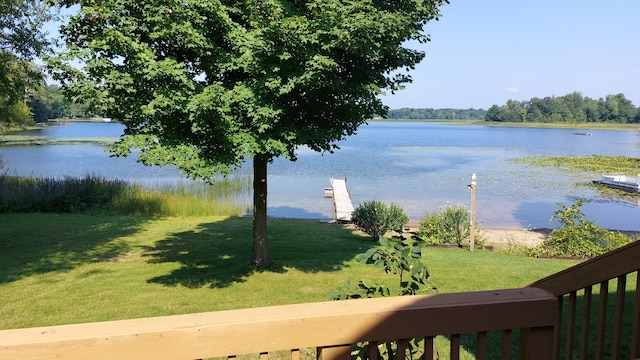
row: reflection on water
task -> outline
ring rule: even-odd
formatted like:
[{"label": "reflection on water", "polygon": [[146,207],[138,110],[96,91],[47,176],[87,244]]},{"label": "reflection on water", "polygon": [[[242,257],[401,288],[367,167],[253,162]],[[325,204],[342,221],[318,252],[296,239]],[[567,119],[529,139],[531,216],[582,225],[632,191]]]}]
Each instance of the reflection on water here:
[{"label": "reflection on water", "polygon": [[[622,229],[640,229],[640,206],[636,203],[605,200],[594,189],[584,186],[600,174],[567,174],[552,168],[539,168],[513,163],[510,159],[538,155],[619,155],[640,157],[640,131],[624,131],[589,130],[592,136],[574,136],[575,129],[541,129],[449,126],[431,123],[405,123],[375,122],[361,128],[358,134],[340,142],[341,149],[332,154],[320,154],[301,147],[296,162],[277,158],[269,168],[269,216],[303,218],[332,218],[332,200],[323,198],[323,189],[329,186],[329,177],[347,178],[354,205],[372,199],[398,203],[415,219],[449,204],[457,203],[470,207],[470,192],[467,188],[472,173],[478,174],[477,197],[477,220],[485,227],[509,226],[528,227],[548,227],[552,213],[558,209],[557,203],[572,204],[578,197],[593,200],[582,207],[587,217],[603,227]],[[4,170],[10,174],[48,177],[96,175],[140,183],[146,186],[160,186],[188,180],[173,168],[144,167],[131,158],[110,158],[103,146],[80,144],[21,147],[1,147],[0,153],[8,163]],[[122,133],[122,125],[113,123],[107,124],[83,123],[40,130],[38,135],[64,137],[110,136],[115,137]],[[248,173],[251,166],[247,166],[239,173]]]}]

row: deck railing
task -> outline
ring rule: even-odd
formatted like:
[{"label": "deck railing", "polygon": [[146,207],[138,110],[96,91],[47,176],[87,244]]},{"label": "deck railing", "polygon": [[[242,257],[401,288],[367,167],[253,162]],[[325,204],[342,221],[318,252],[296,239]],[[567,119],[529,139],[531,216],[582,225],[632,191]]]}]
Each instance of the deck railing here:
[{"label": "deck railing", "polygon": [[575,359],[575,354],[581,359],[620,359],[625,353],[631,359],[640,358],[640,292],[638,292],[640,278],[638,274],[640,267],[640,240],[624,247],[587,261],[538,281],[528,286],[544,289],[558,297],[560,305],[557,320],[554,348],[554,359]]},{"label": "deck railing", "polygon": [[[410,339],[419,339],[420,347],[416,351],[426,359],[441,358],[457,359],[467,352],[477,359],[552,359],[557,358],[574,359],[574,352],[579,353],[580,358],[602,358],[619,359],[623,353],[632,359],[640,357],[639,340],[640,304],[637,273],[640,268],[640,241],[597,258],[580,264],[521,289],[325,302],[150,318],[8,330],[0,331],[0,359],[197,359],[215,357],[233,358],[246,354],[253,354],[261,360],[275,357],[281,359],[283,353],[289,358],[350,359],[353,344],[365,342],[369,344],[367,357],[375,359],[386,341],[394,341],[395,358],[406,358]],[[434,344],[442,339],[443,335],[448,343],[446,355]],[[627,287],[629,277],[636,283]],[[473,342],[462,341],[471,337]]]},{"label": "deck railing", "polygon": [[448,335],[451,342],[450,358],[455,359],[460,357],[460,334],[475,333],[478,339],[475,351],[477,359],[487,359],[487,333],[491,331],[504,331],[503,352],[508,359],[511,355],[513,329],[521,329],[518,359],[543,359],[550,358],[558,299],[545,290],[533,288],[511,290],[325,302],[150,318],[0,331],[0,359],[196,359],[214,357],[234,357],[245,354],[258,354],[261,360],[269,358],[268,352],[284,350],[291,359],[299,359],[303,348],[318,348],[314,355],[321,359],[350,359],[351,344],[366,341],[371,342],[370,355],[376,357],[376,344],[395,339],[397,352],[404,355],[408,345],[408,339],[420,338],[425,358],[432,359],[434,352],[433,344],[435,335]]}]

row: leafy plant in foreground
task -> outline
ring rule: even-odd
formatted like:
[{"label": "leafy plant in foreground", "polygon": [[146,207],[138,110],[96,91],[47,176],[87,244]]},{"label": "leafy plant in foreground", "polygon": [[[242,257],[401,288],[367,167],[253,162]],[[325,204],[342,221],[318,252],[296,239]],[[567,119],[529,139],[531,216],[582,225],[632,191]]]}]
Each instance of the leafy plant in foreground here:
[{"label": "leafy plant in foreground", "polygon": [[403,225],[410,220],[404,209],[398,205],[393,203],[388,206],[380,201],[372,200],[363,203],[358,206],[353,213],[352,218],[352,223],[369,235],[377,242],[386,233],[391,230],[400,230]]},{"label": "leafy plant in foreground", "polygon": [[412,239],[404,239],[399,237],[391,238],[381,237],[378,245],[373,247],[364,253],[357,256],[357,260],[363,263],[373,265],[388,274],[397,275],[397,286],[391,287],[368,280],[360,280],[356,288],[348,281],[343,288],[339,288],[340,292],[329,294],[329,298],[335,300],[362,298],[368,298],[380,296],[402,295],[414,295],[437,289],[429,280],[430,274],[422,259],[423,244]]},{"label": "leafy plant in foreground", "polygon": [[581,209],[586,200],[580,199],[574,204],[568,207],[562,204],[557,205],[561,208],[553,213],[550,223],[557,219],[560,223],[561,227],[552,231],[547,240],[537,247],[532,250],[532,255],[537,256],[559,256],[582,257],[594,257],[600,255],[631,242],[631,238],[622,233],[610,231],[596,225],[593,221],[587,220],[585,215]]},{"label": "leafy plant in foreground", "polygon": [[[429,281],[430,274],[422,259],[423,243],[410,239],[399,237],[391,239],[382,236],[379,241],[379,245],[371,248],[366,252],[357,256],[356,259],[364,263],[373,265],[381,269],[388,274],[397,275],[397,286],[392,287],[369,280],[360,280],[357,286],[353,286],[349,281],[335,292],[329,294],[328,298],[332,300],[341,300],[390,296],[397,291],[397,295],[414,295],[437,290],[436,286]],[[406,358],[405,354],[398,354],[398,347],[395,341],[385,341],[375,345],[378,358],[390,359],[395,358]],[[352,349],[352,358],[361,359],[369,358],[371,342],[362,342],[354,345]],[[420,351],[419,339],[411,339],[408,343],[407,350],[410,358],[417,357]]]}]

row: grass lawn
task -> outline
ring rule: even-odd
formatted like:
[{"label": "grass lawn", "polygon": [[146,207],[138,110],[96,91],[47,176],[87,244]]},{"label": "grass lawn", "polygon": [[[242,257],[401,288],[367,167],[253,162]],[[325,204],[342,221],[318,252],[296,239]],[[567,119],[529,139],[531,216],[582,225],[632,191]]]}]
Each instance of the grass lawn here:
[{"label": "grass lawn", "polygon": [[[0,214],[0,312],[0,328],[4,329],[145,317],[306,302],[325,301],[327,295],[348,280],[355,282],[363,278],[393,283],[397,278],[382,273],[379,269],[356,262],[353,257],[374,245],[369,238],[338,225],[309,221],[272,219],[269,223],[270,249],[274,264],[266,270],[253,270],[248,267],[251,256],[251,219],[234,217],[144,217],[122,216],[32,214]],[[425,258],[439,292],[453,292],[521,287],[535,280],[575,264],[573,261],[525,258],[496,252],[430,248],[425,251]]]}]

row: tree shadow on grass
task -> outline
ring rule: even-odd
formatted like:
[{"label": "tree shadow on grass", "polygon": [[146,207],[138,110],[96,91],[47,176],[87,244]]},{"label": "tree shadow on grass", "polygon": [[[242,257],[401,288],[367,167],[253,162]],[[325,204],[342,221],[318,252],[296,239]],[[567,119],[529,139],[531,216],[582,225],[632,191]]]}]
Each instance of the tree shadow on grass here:
[{"label": "tree shadow on grass", "polygon": [[253,273],[264,271],[282,273],[292,269],[310,273],[336,271],[344,267],[346,262],[374,245],[371,239],[354,234],[353,230],[334,224],[308,220],[291,220],[269,219],[268,226],[269,250],[274,263],[265,269],[256,269],[249,266],[252,256],[252,220],[248,218],[230,218],[220,221],[200,224],[196,230],[176,233],[146,249],[143,255],[148,257],[150,263],[177,263],[181,266],[168,274],[150,279],[149,282],[172,286],[180,285],[191,288],[203,287],[220,288],[243,282]]},{"label": "tree shadow on grass", "polygon": [[96,217],[84,215],[35,214],[2,214],[0,220],[0,284],[16,281],[29,276],[52,272],[67,271],[87,263],[112,260],[129,251],[132,245],[120,239],[138,231],[146,220],[142,218],[119,216],[104,216]]}]

